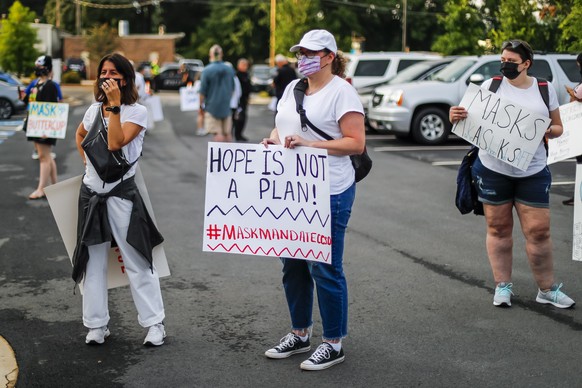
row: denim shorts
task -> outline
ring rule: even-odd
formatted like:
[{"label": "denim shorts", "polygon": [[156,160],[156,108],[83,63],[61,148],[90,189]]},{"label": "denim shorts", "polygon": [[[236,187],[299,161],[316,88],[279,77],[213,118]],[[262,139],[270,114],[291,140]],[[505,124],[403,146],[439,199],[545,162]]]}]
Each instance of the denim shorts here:
[{"label": "denim shorts", "polygon": [[485,204],[498,205],[514,202],[518,202],[536,208],[549,208],[549,194],[551,186],[551,172],[547,166],[539,172],[530,176],[517,178],[494,172],[483,165],[478,157],[473,164],[472,173],[473,179],[476,184],[479,200]]}]

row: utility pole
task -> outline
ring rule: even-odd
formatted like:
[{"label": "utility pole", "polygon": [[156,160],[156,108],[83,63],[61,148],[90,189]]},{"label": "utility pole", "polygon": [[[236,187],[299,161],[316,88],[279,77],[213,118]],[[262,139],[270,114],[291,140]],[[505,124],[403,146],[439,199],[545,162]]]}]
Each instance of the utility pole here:
[{"label": "utility pole", "polygon": [[276,0],[271,0],[270,24],[270,47],[269,66],[272,67],[276,64],[274,62],[275,52],[275,47],[276,41],[275,37],[276,29]]},{"label": "utility pole", "polygon": [[81,6],[79,2],[76,2],[76,16],[75,20],[76,32],[77,35],[81,35]]},{"label": "utility pole", "polygon": [[56,6],[55,13],[55,26],[56,28],[60,28],[61,21],[60,4],[60,0],[56,0],[56,3],[55,8]]},{"label": "utility pole", "polygon": [[403,0],[403,4],[402,25],[402,51],[404,52],[408,51],[407,48],[407,0]]}]

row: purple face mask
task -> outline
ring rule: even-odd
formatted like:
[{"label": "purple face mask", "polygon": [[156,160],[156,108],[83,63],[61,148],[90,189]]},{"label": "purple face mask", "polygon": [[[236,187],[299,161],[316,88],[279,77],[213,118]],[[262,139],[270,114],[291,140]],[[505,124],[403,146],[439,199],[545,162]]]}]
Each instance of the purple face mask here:
[{"label": "purple face mask", "polygon": [[321,57],[316,54],[313,58],[309,58],[306,56],[302,56],[298,64],[298,69],[301,74],[306,77],[315,73],[321,70]]}]

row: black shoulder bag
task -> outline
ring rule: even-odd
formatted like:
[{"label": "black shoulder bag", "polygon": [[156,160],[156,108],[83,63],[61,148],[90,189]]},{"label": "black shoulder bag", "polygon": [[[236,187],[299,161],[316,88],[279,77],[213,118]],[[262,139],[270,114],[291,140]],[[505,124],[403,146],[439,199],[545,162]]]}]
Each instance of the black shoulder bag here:
[{"label": "black shoulder bag", "polygon": [[[295,86],[293,91],[296,103],[296,109],[300,116],[301,124],[303,130],[306,131],[308,126],[320,136],[327,140],[333,140],[335,139],[318,128],[307,119],[305,110],[303,107],[303,102],[307,85],[307,79],[302,78]],[[366,177],[372,168],[372,161],[367,152],[366,146],[363,153],[358,155],[352,155],[350,156],[353,167],[355,171],[355,179],[357,183]]]},{"label": "black shoulder bag", "polygon": [[99,176],[105,183],[112,183],[121,179],[137,161],[137,159],[130,164],[125,157],[122,150],[112,151],[108,150],[107,127],[103,118],[101,106],[99,106],[97,114],[90,130],[81,144],[81,145]]}]

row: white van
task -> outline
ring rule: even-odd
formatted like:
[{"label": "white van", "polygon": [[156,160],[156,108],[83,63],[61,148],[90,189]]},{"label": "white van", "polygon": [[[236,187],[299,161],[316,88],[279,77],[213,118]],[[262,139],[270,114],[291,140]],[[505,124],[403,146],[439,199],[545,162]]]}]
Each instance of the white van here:
[{"label": "white van", "polygon": [[386,81],[402,70],[417,62],[433,59],[439,59],[443,57],[437,54],[420,52],[367,52],[360,54],[346,54],[348,61],[346,69],[346,79],[357,89]]}]

